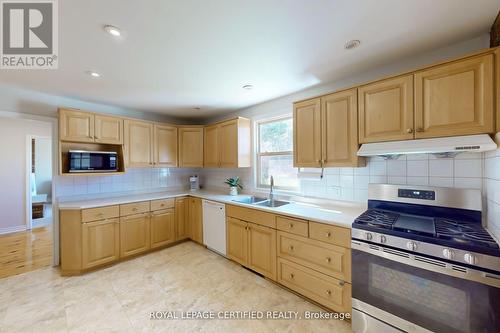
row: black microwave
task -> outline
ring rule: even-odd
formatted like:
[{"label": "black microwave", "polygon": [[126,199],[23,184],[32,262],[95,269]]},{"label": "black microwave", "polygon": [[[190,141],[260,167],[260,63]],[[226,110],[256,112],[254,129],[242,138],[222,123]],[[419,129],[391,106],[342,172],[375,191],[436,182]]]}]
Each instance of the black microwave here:
[{"label": "black microwave", "polygon": [[92,151],[71,150],[68,152],[69,166],[69,172],[72,173],[99,172],[114,172],[118,171],[118,158],[116,152]]}]

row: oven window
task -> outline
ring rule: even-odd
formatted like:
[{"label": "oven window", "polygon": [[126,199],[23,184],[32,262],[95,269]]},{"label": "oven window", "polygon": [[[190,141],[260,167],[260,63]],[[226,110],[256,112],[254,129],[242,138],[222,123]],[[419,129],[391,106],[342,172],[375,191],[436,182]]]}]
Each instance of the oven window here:
[{"label": "oven window", "polygon": [[352,248],[352,294],[354,298],[412,323],[437,333],[462,332],[500,332],[500,288],[409,265]]}]

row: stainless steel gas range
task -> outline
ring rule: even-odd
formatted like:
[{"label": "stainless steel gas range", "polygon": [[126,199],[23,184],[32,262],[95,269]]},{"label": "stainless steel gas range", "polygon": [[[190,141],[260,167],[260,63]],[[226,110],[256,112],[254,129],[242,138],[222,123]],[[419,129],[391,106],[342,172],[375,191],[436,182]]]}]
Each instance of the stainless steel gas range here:
[{"label": "stainless steel gas range", "polygon": [[498,245],[481,224],[482,201],[480,190],[475,190],[375,184],[369,186],[368,210],[357,218],[352,226],[352,288],[353,304],[352,325],[354,333],[429,332],[500,332],[500,250]]}]

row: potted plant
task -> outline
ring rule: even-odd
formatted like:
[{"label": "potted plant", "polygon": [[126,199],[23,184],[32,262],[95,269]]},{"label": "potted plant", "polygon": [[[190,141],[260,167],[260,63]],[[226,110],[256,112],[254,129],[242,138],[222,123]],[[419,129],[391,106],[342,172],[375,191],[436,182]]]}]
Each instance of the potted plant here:
[{"label": "potted plant", "polygon": [[229,185],[230,187],[230,195],[238,195],[238,188],[243,189],[242,184],[241,186],[240,178],[238,177],[234,177],[226,179],[225,183]]}]

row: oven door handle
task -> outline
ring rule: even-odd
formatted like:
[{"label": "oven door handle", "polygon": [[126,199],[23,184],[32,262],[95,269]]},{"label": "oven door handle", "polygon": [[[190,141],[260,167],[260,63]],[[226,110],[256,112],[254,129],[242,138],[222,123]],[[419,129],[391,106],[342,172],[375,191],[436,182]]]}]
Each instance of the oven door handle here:
[{"label": "oven door handle", "polygon": [[352,249],[360,251],[380,257],[403,264],[451,276],[481,283],[496,287],[500,287],[500,275],[473,269],[466,267],[430,258],[401,251],[356,240],[351,240],[351,247]]}]

